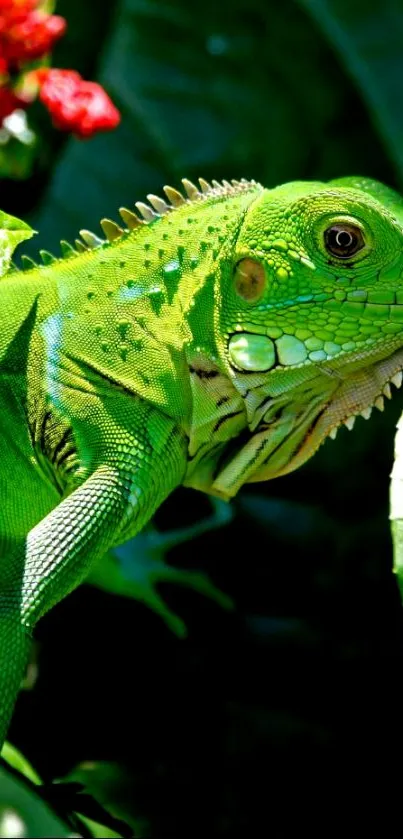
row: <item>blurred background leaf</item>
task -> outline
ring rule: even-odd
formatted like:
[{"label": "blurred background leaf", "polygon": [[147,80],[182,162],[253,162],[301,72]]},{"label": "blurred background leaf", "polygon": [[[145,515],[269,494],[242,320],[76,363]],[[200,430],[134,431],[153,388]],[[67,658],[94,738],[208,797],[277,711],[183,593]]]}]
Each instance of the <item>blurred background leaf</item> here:
[{"label": "blurred background leaf", "polygon": [[403,66],[403,7],[400,0],[373,0],[369,3],[365,0],[355,0],[354,4],[347,0],[299,0],[300,5],[310,13],[316,24],[340,59],[367,107],[377,131],[385,144],[385,148],[394,164],[400,184],[403,184],[403,93],[402,88]]},{"label": "blurred background leaf", "polygon": [[[381,175],[377,159],[383,155],[375,133],[372,147],[365,141],[371,125],[360,98],[308,16],[289,0],[282,5],[255,1],[247,6],[243,0],[232,3],[230,15],[226,4],[205,3],[196,25],[193,10],[181,0],[169,2],[123,0],[116,10],[99,65],[100,79],[124,114],[121,126],[112,134],[97,136],[90,144],[68,140],[33,223],[41,232],[41,241],[34,244],[55,247],[62,231],[71,238],[82,225],[98,227],[100,214],[115,214],[118,206],[131,204],[148,192],[161,190],[163,182],[177,183],[182,176],[225,177],[257,177],[269,186],[293,178],[313,177],[328,178],[357,168]],[[346,143],[345,126],[350,122],[352,110],[356,115]]]}]

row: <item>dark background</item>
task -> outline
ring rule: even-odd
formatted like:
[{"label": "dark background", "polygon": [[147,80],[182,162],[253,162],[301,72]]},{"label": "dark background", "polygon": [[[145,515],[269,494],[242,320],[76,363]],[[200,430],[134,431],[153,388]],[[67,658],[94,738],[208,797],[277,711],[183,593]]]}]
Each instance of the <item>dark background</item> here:
[{"label": "dark background", "polygon": [[[346,836],[374,828],[379,815],[383,837],[397,830],[401,796],[403,632],[402,613],[394,577],[388,518],[388,482],[392,463],[394,427],[403,405],[398,391],[392,403],[368,422],[359,419],[353,432],[343,429],[305,467],[287,477],[243,489],[233,503],[233,522],[171,551],[168,561],[183,568],[202,568],[236,600],[237,610],[230,614],[186,589],[166,585],[160,590],[171,607],[187,622],[189,639],[178,640],[156,615],[137,602],[124,601],[85,585],[42,620],[37,629],[39,676],[34,689],[20,695],[10,736],[48,781],[68,775],[83,778],[97,798],[149,839],[246,836],[288,837],[299,831],[331,835],[338,827]],[[34,115],[41,140],[34,172],[27,181],[2,181],[1,207],[30,221],[41,233],[25,250],[56,249],[60,238],[73,239],[81,227],[97,230],[99,219],[161,190],[163,183],[179,184],[180,178],[255,178],[269,187],[291,179],[327,179],[353,173],[376,177],[398,189],[403,187],[403,2],[382,0],[205,0],[201,5],[181,0],[85,0],[60,0],[56,10],[68,19],[69,33],[56,49],[53,63],[101,80],[123,113],[119,129],[86,142],[63,138],[52,129],[39,105]],[[160,510],[155,523],[163,530],[194,523],[210,512],[204,496],[180,489]]]}]

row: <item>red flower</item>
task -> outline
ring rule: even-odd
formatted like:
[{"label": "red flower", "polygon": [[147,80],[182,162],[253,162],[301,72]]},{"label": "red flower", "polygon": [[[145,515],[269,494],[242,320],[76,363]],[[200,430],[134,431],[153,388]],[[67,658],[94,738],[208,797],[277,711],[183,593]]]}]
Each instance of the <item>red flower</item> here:
[{"label": "red flower", "polygon": [[2,30],[13,23],[26,17],[28,13],[35,9],[38,4],[38,0],[0,0],[0,26]]},{"label": "red flower", "polygon": [[55,42],[64,34],[66,27],[66,22],[63,17],[55,15],[49,15],[35,9],[29,11],[27,4],[17,3],[9,15],[5,12],[0,18],[0,55],[7,61],[11,63],[29,61],[40,57],[51,51]]},{"label": "red flower", "polygon": [[[98,131],[112,129],[120,122],[120,114],[102,87],[96,83],[85,81],[76,71],[42,68],[30,71],[30,62],[48,54],[52,49],[56,40],[64,34],[66,23],[63,17],[47,14],[43,9],[43,0],[0,0],[0,124],[5,117],[18,107],[27,107],[39,92],[39,97],[49,110],[54,125],[61,130],[71,131],[79,137],[89,137]],[[19,94],[9,85],[17,70],[18,76],[17,83]]]},{"label": "red flower", "polygon": [[62,130],[72,131],[76,135],[83,138],[91,136],[98,131],[111,129],[117,126],[120,121],[120,114],[102,87],[97,83],[85,81],[77,72],[70,70],[50,69],[42,68],[36,71],[36,76],[41,86],[39,98],[48,109],[52,117],[52,121],[55,127]]}]

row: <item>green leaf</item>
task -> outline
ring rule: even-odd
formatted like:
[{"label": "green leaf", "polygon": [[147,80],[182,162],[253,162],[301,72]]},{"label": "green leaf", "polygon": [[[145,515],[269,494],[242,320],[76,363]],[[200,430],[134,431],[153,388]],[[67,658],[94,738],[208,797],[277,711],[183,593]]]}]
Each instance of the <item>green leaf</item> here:
[{"label": "green leaf", "polygon": [[394,558],[393,569],[396,574],[401,595],[403,600],[403,416],[399,420],[395,440],[395,458],[391,476],[390,493],[390,513]]},{"label": "green leaf", "polygon": [[[29,820],[27,820],[25,801],[25,791],[28,796],[30,791],[21,786],[22,793],[18,792],[18,778],[13,773],[8,779],[4,774],[3,783],[0,766],[0,836],[11,837],[16,835],[15,830],[20,829],[19,835],[40,836],[38,835],[71,836],[70,832],[64,830],[58,818],[53,816],[46,803],[40,798],[33,797],[29,805]],[[6,740],[1,751],[1,758],[17,773],[21,774],[29,783],[42,788],[42,783],[41,779],[32,766],[20,751]],[[91,835],[100,839],[121,839],[123,834],[77,811],[76,815],[79,821],[83,823]],[[78,808],[82,804],[84,809],[91,807],[94,812],[98,812],[107,819],[114,820],[92,797],[77,795],[74,799],[74,791],[72,791],[72,800]],[[47,789],[47,796],[51,803],[53,798],[58,798],[63,789],[63,785],[57,784],[42,789]],[[8,806],[9,801],[13,805],[13,799],[8,792],[3,791],[13,789],[15,806]],[[35,827],[38,816],[42,827]],[[28,829],[42,831],[28,834]],[[73,809],[69,814],[73,817]],[[41,795],[41,788],[37,793]],[[6,795],[6,801],[2,800]],[[16,785],[14,789],[13,780]],[[58,830],[63,832],[52,832]]]},{"label": "green leaf", "polygon": [[0,144],[0,178],[8,178],[16,180],[23,180],[28,178],[32,173],[37,155],[38,151],[38,139],[29,129],[29,133],[33,138],[28,142],[23,142],[16,136],[10,136],[7,142]]},{"label": "green leaf", "polygon": [[91,819],[80,814],[79,817],[84,824],[90,832],[94,839],[121,839],[122,834],[115,831]]},{"label": "green leaf", "polygon": [[0,210],[0,277],[6,273],[10,266],[13,253],[18,244],[32,237],[35,232],[29,225],[19,219]]},{"label": "green leaf", "polygon": [[1,757],[5,760],[7,764],[20,773],[35,785],[40,785],[42,782],[39,776],[34,769],[21,752],[14,746],[10,742],[6,741],[3,746],[1,753]]}]

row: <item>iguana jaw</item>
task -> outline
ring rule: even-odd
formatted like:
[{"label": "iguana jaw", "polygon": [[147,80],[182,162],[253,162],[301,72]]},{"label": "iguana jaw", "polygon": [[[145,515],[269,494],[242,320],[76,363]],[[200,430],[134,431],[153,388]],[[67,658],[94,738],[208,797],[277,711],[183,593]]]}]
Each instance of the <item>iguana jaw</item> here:
[{"label": "iguana jaw", "polygon": [[328,404],[315,420],[311,428],[306,430],[298,449],[287,464],[276,471],[270,468],[270,474],[264,474],[270,465],[259,470],[252,476],[251,481],[259,481],[285,474],[296,469],[312,456],[328,436],[334,439],[340,426],[345,425],[350,431],[353,427],[356,417],[361,415],[365,419],[369,418],[374,407],[381,411],[384,411],[384,397],[392,398],[391,383],[399,388],[403,380],[403,348],[367,367],[347,373]]},{"label": "iguana jaw", "polygon": [[[384,396],[391,398],[391,383],[400,388],[403,378],[403,350],[396,342],[388,347],[388,355],[381,357],[381,351],[369,364],[370,352],[359,358],[352,358],[347,365],[345,359],[311,369],[310,365],[289,372],[290,386],[286,387],[286,377],[282,378],[281,392],[262,400],[263,382],[260,387],[246,392],[246,404],[249,400],[249,427],[251,435],[242,446],[226,457],[212,487],[213,492],[227,498],[235,495],[243,483],[265,481],[288,473],[298,468],[313,455],[328,436],[334,437],[339,426],[344,425],[351,429],[357,416],[369,417],[373,407],[384,410]],[[250,407],[256,404],[256,391],[260,391],[261,412]],[[266,394],[274,389],[274,374],[271,388],[266,379]],[[237,385],[245,390],[245,377]],[[302,373],[305,368],[306,380],[301,382]]]}]

